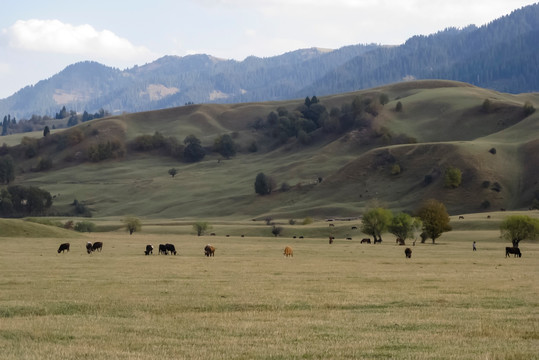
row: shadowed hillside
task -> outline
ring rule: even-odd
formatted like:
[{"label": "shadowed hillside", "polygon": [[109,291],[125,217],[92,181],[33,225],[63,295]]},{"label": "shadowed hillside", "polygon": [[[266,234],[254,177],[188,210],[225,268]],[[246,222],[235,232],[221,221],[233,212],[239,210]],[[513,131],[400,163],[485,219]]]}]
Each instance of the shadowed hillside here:
[{"label": "shadowed hillside", "polygon": [[[45,137],[38,133],[6,151],[16,160],[16,184],[39,186],[55,196],[53,209],[59,215],[67,213],[75,198],[86,205],[96,217],[129,215],[165,218],[255,218],[269,215],[293,218],[305,217],[356,216],[375,202],[393,209],[414,210],[424,199],[435,198],[444,202],[451,213],[494,211],[501,209],[527,209],[538,192],[538,113],[529,110],[539,105],[539,96],[535,94],[510,95],[486,90],[463,83],[444,81],[421,81],[394,84],[384,87],[320,98],[316,105],[327,110],[317,129],[287,137],[278,129],[306,109],[303,100],[225,105],[194,105],[93,120]],[[162,148],[140,151],[133,146],[143,136],[162,139],[182,149],[184,139],[191,134],[199,138],[207,153],[201,162],[186,162]],[[226,134],[231,136],[237,148],[236,155],[227,158],[213,150],[217,139]],[[259,171],[273,178],[273,192],[266,196],[255,195],[254,182]],[[444,187],[444,174],[450,166],[462,172],[461,184],[455,188]],[[369,104],[346,129],[346,112],[365,104]],[[42,158],[51,159],[52,167],[39,170],[38,165]],[[282,114],[277,124],[270,128],[271,111]],[[98,148],[111,156],[97,159],[90,157]],[[36,156],[28,157],[29,146],[35,146]],[[174,178],[167,173],[170,168],[178,169]],[[377,103],[377,98],[385,98],[384,104]]]}]

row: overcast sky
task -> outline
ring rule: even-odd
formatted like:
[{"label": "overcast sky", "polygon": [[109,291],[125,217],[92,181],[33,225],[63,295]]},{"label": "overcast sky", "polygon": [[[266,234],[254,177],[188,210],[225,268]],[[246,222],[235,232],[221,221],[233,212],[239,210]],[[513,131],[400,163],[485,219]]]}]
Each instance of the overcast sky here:
[{"label": "overcast sky", "polygon": [[151,62],[164,55],[184,55],[202,53],[222,58],[241,60],[250,55],[269,57],[302,48],[317,47],[335,49],[346,45],[372,43],[397,45],[414,35],[427,35],[449,27],[464,27],[471,24],[481,26],[512,11],[538,1],[514,0],[254,0],[132,0],[128,1],[100,0],[81,1],[69,0],[8,0],[3,2],[0,11],[0,98],[5,98],[27,85],[32,85],[57,73],[70,64],[85,60],[94,60],[106,65],[122,69]]}]

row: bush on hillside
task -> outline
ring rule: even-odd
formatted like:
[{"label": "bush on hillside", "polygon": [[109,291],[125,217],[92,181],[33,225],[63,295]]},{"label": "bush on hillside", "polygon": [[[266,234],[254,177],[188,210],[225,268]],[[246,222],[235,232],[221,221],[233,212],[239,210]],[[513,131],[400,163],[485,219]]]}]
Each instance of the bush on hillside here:
[{"label": "bush on hillside", "polygon": [[444,186],[447,188],[457,188],[461,183],[462,177],[462,173],[460,169],[454,167],[450,167],[446,170],[444,180]]},{"label": "bush on hillside", "polygon": [[74,230],[80,232],[95,232],[97,228],[97,227],[95,224],[95,223],[88,221],[80,221],[82,222],[77,222],[74,227]]}]

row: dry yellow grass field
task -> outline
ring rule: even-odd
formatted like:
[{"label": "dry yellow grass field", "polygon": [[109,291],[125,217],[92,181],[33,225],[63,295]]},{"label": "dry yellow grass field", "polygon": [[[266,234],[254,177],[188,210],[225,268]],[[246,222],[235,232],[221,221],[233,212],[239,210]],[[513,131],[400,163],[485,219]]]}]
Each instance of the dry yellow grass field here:
[{"label": "dry yellow grass field", "polygon": [[[2,359],[533,359],[539,358],[539,243],[521,242],[522,258],[505,258],[504,244],[497,231],[454,231],[443,235],[436,245],[416,243],[411,260],[404,257],[404,247],[395,245],[393,236],[385,235],[383,244],[365,245],[339,238],[331,245],[323,237],[289,238],[152,234],[144,230],[131,236],[123,232],[100,233],[71,239],[71,252],[57,255],[56,249],[66,239],[0,237],[0,346]],[[178,256],[157,255],[157,244],[175,243]],[[104,241],[103,252],[87,255],[84,247],[85,241]],[[215,258],[206,258],[202,250],[209,241],[216,247]],[[146,243],[156,246],[153,256],[143,256]],[[282,251],[287,244],[294,249],[294,257],[285,258]],[[471,251],[474,239],[479,251]]]}]

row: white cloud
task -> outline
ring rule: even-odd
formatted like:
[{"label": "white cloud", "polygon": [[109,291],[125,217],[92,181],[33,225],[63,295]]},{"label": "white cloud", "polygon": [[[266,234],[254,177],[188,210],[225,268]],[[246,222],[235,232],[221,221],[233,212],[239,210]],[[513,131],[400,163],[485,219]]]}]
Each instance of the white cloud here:
[{"label": "white cloud", "polygon": [[75,55],[98,55],[105,58],[125,60],[147,56],[151,53],[146,47],[133,45],[126,39],[120,37],[108,30],[97,31],[93,26],[87,24],[74,26],[57,20],[46,20],[32,19],[30,20],[19,20],[4,32],[8,38],[9,46],[23,50],[52,53],[57,53]]}]

